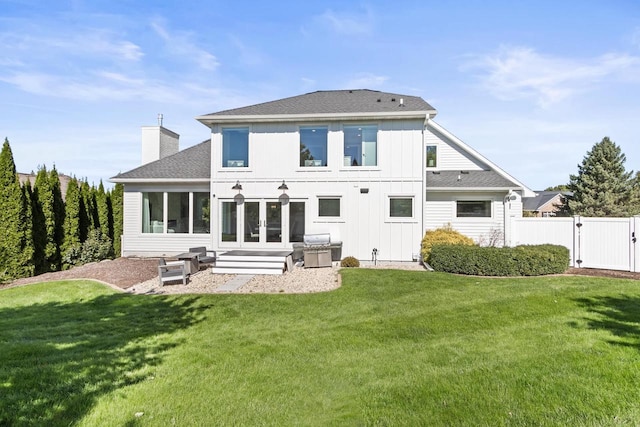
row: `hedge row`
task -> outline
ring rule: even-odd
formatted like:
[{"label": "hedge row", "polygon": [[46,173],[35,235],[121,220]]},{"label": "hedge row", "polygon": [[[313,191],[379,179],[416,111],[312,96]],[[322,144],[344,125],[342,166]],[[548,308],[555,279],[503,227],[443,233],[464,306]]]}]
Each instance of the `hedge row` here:
[{"label": "hedge row", "polygon": [[428,262],[431,267],[438,271],[461,274],[487,276],[531,276],[563,273],[569,267],[569,251],[566,247],[557,245],[526,245],[515,247],[505,247],[501,248],[460,245],[436,245],[432,247]]}]

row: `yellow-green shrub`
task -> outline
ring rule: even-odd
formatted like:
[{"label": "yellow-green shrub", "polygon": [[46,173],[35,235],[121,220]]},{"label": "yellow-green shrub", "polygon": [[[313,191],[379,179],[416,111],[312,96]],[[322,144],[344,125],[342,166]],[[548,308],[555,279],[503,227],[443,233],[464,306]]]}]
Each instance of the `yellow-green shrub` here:
[{"label": "yellow-green shrub", "polygon": [[359,260],[352,256],[347,256],[341,260],[341,267],[359,267],[360,265]]},{"label": "yellow-green shrub", "polygon": [[428,262],[428,259],[431,252],[431,248],[435,245],[475,245],[474,241],[470,238],[460,233],[452,228],[450,223],[442,227],[432,230],[427,230],[422,240],[421,247],[421,256],[424,262]]}]

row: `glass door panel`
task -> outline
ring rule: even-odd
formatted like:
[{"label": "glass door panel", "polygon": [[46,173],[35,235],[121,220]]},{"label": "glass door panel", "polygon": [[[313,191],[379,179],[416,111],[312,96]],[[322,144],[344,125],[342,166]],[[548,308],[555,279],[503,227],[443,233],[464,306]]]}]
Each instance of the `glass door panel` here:
[{"label": "glass door panel", "polygon": [[244,217],[245,221],[244,226],[244,242],[260,242],[260,202],[246,202],[245,200],[244,207]]},{"label": "glass door panel", "polygon": [[266,204],[266,242],[282,242],[282,203],[278,201],[267,201]]},{"label": "glass door panel", "polygon": [[230,202],[222,202],[221,209],[220,223],[221,241],[224,242],[237,242],[237,205],[235,201]]}]

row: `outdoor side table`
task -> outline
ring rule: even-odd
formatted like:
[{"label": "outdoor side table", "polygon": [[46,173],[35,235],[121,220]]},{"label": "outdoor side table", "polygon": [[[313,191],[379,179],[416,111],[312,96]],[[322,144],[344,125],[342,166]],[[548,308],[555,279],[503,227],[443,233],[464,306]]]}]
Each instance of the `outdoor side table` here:
[{"label": "outdoor side table", "polygon": [[198,259],[199,253],[191,252],[187,252],[176,255],[176,259],[185,261],[186,270],[188,274],[192,274],[199,271],[199,264]]}]

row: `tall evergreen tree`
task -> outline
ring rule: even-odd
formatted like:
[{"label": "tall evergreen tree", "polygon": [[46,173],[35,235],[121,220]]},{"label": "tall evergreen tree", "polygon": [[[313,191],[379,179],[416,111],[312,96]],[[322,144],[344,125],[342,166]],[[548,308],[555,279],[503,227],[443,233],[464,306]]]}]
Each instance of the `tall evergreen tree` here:
[{"label": "tall evergreen tree", "polygon": [[626,172],[624,165],[626,158],[619,147],[606,136],[601,142],[595,144],[583,159],[582,164],[578,165],[578,175],[570,175],[569,190],[573,192],[573,196],[568,199],[568,206],[570,214],[597,217],[614,216],[626,216],[629,212],[628,204],[630,196],[632,172]]},{"label": "tall evergreen tree", "polygon": [[52,171],[51,169],[49,178],[53,195],[54,204],[53,205],[54,210],[55,226],[54,237],[57,248],[58,258],[56,271],[61,269],[61,248],[63,244],[64,236],[65,205],[61,191],[61,185],[58,172],[54,164]]},{"label": "tall evergreen tree", "polygon": [[30,181],[26,181],[24,188],[24,191],[28,198],[28,203],[31,209],[31,218],[32,222],[31,227],[31,232],[33,244],[33,257],[32,257],[35,274],[40,274],[47,271],[46,266],[45,248],[46,246],[46,228],[43,210],[38,200],[36,188],[32,188]]},{"label": "tall evergreen tree", "polygon": [[42,166],[38,171],[35,182],[34,191],[39,208],[41,209],[44,221],[44,249],[44,264],[41,266],[42,272],[55,271],[59,269],[60,261],[60,249],[57,240],[57,227],[56,220],[54,188],[51,182],[50,175],[47,170],[46,166]]},{"label": "tall evergreen tree", "polygon": [[112,218],[113,220],[113,240],[114,255],[117,257],[121,255],[121,237],[123,233],[123,186],[121,183],[117,183],[114,187],[111,193]]},{"label": "tall evergreen tree", "polygon": [[101,179],[98,188],[94,190],[97,211],[98,217],[99,228],[101,232],[105,236],[111,236],[113,232],[110,232],[109,225],[109,210],[107,194],[105,192],[104,186]]},{"label": "tall evergreen tree", "polygon": [[28,179],[22,187],[22,199],[25,216],[25,244],[23,252],[23,261],[27,267],[27,272],[30,277],[35,273],[35,268],[34,257],[35,251],[33,235],[33,214],[32,205],[33,207],[32,199],[33,195],[30,181]]},{"label": "tall evergreen tree", "polygon": [[5,139],[0,154],[0,227],[2,234],[0,241],[0,281],[12,279],[29,275],[29,254],[25,253],[28,235],[28,227],[23,194],[18,178],[12,153],[8,139]]},{"label": "tall evergreen tree", "polygon": [[81,202],[82,208],[80,214],[81,240],[83,243],[86,239],[90,230],[94,228],[94,206],[91,188],[85,178],[80,185]]},{"label": "tall evergreen tree", "polygon": [[80,223],[81,197],[77,179],[74,177],[69,181],[65,197],[65,217],[63,226],[64,234],[63,243],[61,249],[63,254],[71,248],[81,244]]}]

